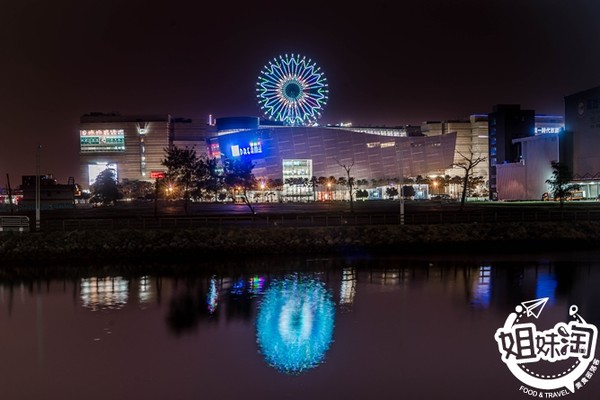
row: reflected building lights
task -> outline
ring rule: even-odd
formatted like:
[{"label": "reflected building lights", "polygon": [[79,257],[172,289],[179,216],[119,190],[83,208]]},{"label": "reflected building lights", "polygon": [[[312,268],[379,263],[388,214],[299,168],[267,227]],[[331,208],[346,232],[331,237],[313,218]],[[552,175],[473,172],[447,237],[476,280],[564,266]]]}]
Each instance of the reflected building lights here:
[{"label": "reflected building lights", "polygon": [[483,265],[479,267],[479,273],[477,278],[473,284],[473,290],[472,305],[478,308],[488,308],[490,304],[491,298],[491,277],[492,267],[489,265]]},{"label": "reflected building lights", "polygon": [[219,291],[217,285],[217,280],[215,276],[210,279],[207,297],[207,302],[208,312],[213,315],[216,310],[218,305],[218,299]]},{"label": "reflected building lights", "polygon": [[139,301],[142,303],[146,303],[150,301],[152,296],[150,282],[150,277],[146,276],[142,276],[139,281],[139,289],[138,293]]},{"label": "reflected building lights", "polygon": [[556,289],[558,283],[555,276],[550,273],[539,273],[537,277],[536,284],[536,299],[548,297],[549,298],[548,303],[551,304],[554,302]]},{"label": "reflected building lights", "polygon": [[294,275],[282,280],[273,281],[265,292],[258,309],[257,324],[257,340],[259,348],[267,363],[281,372],[291,374],[298,374],[304,371],[315,367],[322,363],[333,337],[335,309],[330,293],[325,289],[324,283],[318,280],[305,278]]},{"label": "reflected building lights", "polygon": [[241,295],[247,293],[253,295],[260,294],[264,291],[265,278],[258,276],[254,276],[248,279],[241,278],[236,280],[231,284],[230,293],[236,295]]},{"label": "reflected building lights", "polygon": [[348,306],[352,305],[355,296],[356,288],[356,280],[357,282],[356,272],[354,268],[344,268],[342,271],[342,280],[340,290],[340,306]]},{"label": "reflected building lights", "polygon": [[255,277],[250,278],[248,291],[253,294],[260,294],[263,292],[265,280],[263,277],[257,276],[253,276]]},{"label": "reflected building lights", "polygon": [[120,277],[102,278],[93,277],[81,279],[81,290],[80,294],[83,307],[92,309],[94,311],[102,309],[120,309],[127,303],[129,294],[128,281]]}]

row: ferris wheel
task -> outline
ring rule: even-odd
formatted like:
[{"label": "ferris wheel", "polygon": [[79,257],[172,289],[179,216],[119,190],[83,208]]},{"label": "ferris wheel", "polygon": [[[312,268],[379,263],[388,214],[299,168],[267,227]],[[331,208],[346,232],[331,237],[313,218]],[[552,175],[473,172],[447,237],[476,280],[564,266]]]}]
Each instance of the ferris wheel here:
[{"label": "ferris wheel", "polygon": [[324,74],[316,64],[309,59],[293,54],[287,55],[274,58],[265,65],[258,78],[257,87],[257,93],[258,103],[267,118],[293,126],[304,125],[316,125],[316,121],[321,117],[321,112],[328,101],[328,87]]}]

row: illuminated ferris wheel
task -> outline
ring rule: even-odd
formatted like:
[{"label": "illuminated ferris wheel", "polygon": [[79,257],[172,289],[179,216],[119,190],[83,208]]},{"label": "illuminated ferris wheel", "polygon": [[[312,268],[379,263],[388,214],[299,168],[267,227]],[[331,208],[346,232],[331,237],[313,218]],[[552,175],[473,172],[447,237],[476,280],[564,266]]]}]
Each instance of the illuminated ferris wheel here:
[{"label": "illuminated ferris wheel", "polygon": [[258,103],[267,118],[293,126],[302,125],[315,125],[317,120],[321,117],[321,112],[326,104],[328,97],[328,88],[324,74],[316,64],[309,59],[294,54],[290,56],[286,55],[275,58],[264,67],[259,76],[257,84],[257,91]]}]

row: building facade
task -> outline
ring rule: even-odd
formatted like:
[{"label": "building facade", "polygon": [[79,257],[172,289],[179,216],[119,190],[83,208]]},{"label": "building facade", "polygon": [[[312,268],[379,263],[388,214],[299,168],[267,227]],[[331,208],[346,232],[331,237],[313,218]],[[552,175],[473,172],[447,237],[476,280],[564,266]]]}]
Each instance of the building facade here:
[{"label": "building facade", "polygon": [[155,173],[164,172],[165,168],[161,163],[165,155],[165,148],[174,144],[180,147],[194,147],[200,154],[205,152],[205,146],[206,124],[199,121],[185,118],[173,118],[169,115],[121,115],[117,113],[89,113],[80,118],[79,134],[80,142],[80,175],[82,179],[82,188],[87,189],[92,185],[100,172],[107,168],[113,168],[119,181],[127,179],[132,181],[137,180],[148,181],[153,180]]},{"label": "building facade", "polygon": [[560,142],[560,161],[568,166],[572,172],[576,183],[580,184],[585,198],[597,198],[600,194],[600,156],[598,152],[600,145],[600,86],[569,95],[564,97],[565,105],[565,131]]},{"label": "building facade", "polygon": [[494,200],[498,200],[497,175],[496,165],[504,163],[509,163],[518,162],[521,153],[518,142],[512,142],[515,139],[534,136],[535,132],[535,112],[532,110],[525,110],[521,109],[520,105],[512,104],[501,104],[493,107],[493,111],[488,114],[489,150],[489,183],[490,199]]},{"label": "building facade", "polygon": [[[290,127],[261,125],[257,127],[254,123],[246,129],[238,126],[237,130],[219,131],[217,135],[208,139],[209,154],[213,157],[240,158],[249,158],[255,165],[253,172],[258,179],[274,179],[324,177],[341,177],[347,174],[341,165],[351,166],[351,176],[358,180],[388,179],[421,175],[441,174],[453,161],[457,136],[455,132],[441,135],[413,137],[373,133],[354,130],[345,130],[340,127]],[[230,124],[221,124],[218,120],[217,126],[230,126]]]},{"label": "building facade", "polygon": [[552,174],[551,161],[558,160],[559,148],[559,133],[547,133],[513,140],[519,145],[521,151],[518,162],[497,164],[497,200],[541,200],[544,193],[548,193],[549,188],[545,181],[551,178]]},{"label": "building facade", "polygon": [[[422,132],[427,136],[433,136],[446,134],[451,132],[455,132],[457,136],[453,161],[446,168],[443,175],[456,176],[464,177],[464,169],[454,166],[456,164],[464,163],[466,158],[472,157],[477,158],[482,157],[487,160],[488,156],[488,115],[476,114],[471,116],[466,120],[436,121],[428,121],[423,123],[421,127]],[[489,167],[487,162],[481,162],[472,171],[472,176],[483,176],[487,181],[489,174]]]}]

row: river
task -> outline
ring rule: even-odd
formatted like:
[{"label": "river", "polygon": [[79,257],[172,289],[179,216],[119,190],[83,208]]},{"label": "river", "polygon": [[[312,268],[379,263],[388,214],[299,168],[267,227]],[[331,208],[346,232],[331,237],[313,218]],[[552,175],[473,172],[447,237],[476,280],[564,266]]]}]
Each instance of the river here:
[{"label": "river", "polygon": [[[0,394],[2,399],[87,399],[351,399],[493,399],[546,398],[597,399],[600,392],[596,326],[600,326],[600,252],[576,252],[539,255],[390,258],[339,258],[249,259],[244,263],[202,262],[180,265],[99,265],[92,268],[56,267],[43,271],[33,265],[2,269],[0,284]],[[536,332],[536,340],[526,341],[526,333]]]}]

